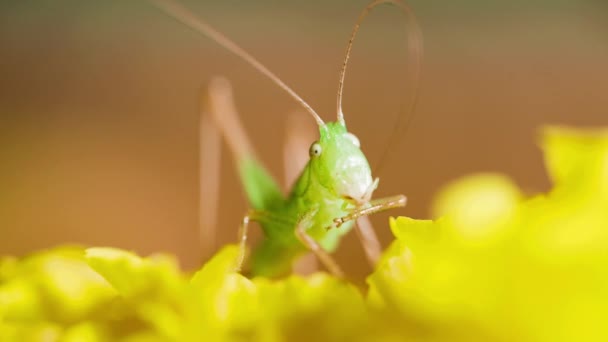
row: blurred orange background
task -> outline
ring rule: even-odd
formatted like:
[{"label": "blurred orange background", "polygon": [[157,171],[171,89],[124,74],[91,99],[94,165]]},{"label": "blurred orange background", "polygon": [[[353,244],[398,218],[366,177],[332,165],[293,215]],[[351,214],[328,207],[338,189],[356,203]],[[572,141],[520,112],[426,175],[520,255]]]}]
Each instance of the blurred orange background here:
[{"label": "blurred orange background", "polygon": [[[201,251],[198,235],[198,92],[214,75],[224,75],[232,81],[240,114],[260,157],[276,177],[282,177],[282,137],[287,113],[298,108],[296,103],[253,69],[206,38],[193,32],[145,2],[99,1],[12,1],[0,5],[0,254],[22,255],[37,249],[68,243],[115,246],[146,254],[162,251],[175,253],[186,270],[196,268],[208,251]],[[415,1],[409,2],[417,14],[424,35],[425,53],[419,104],[409,127],[384,164],[377,196],[406,193],[409,207],[378,215],[373,219],[384,246],[392,239],[386,221],[388,214],[427,218],[434,193],[448,181],[468,173],[486,171],[508,173],[528,194],[547,190],[549,185],[536,141],[539,128],[546,124],[585,126],[608,124],[608,6],[602,1],[458,1]],[[351,27],[367,1],[263,1],[187,2],[189,7],[262,61],[311,104],[327,121],[334,117],[338,74]],[[387,6],[375,10],[363,25],[354,49],[345,88],[344,109],[349,129],[357,135],[372,164],[377,165],[398,115],[412,115],[401,110],[409,97],[404,91],[412,76],[407,67],[404,25],[401,14]],[[230,159],[223,157],[218,245],[233,242],[246,204]],[[355,235],[351,233],[337,253],[338,262],[353,275],[364,275],[369,269]]]}]

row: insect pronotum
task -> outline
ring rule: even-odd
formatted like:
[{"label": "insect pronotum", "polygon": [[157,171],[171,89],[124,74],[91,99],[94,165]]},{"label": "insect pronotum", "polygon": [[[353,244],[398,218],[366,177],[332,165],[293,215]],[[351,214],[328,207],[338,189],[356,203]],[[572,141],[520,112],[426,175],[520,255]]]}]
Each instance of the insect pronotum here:
[{"label": "insect pronotum", "polygon": [[378,178],[374,179],[368,162],[361,150],[358,138],[347,130],[342,107],[342,101],[345,73],[353,43],[361,23],[373,8],[381,4],[393,4],[406,15],[410,58],[414,64],[414,78],[416,86],[414,90],[412,106],[416,103],[422,51],[421,32],[411,9],[399,0],[374,0],[360,14],[347,45],[344,61],[340,72],[337,95],[336,121],[325,123],[311,106],[266,67],[231,40],[173,0],[150,0],[159,8],[185,25],[215,41],[264,75],[288,94],[305,109],[318,125],[319,139],[310,145],[308,160],[288,195],[284,195],[275,181],[254,156],[252,147],[239,121],[232,100],[231,89],[227,80],[219,78],[211,82],[202,104],[202,137],[208,144],[216,145],[220,134],[224,137],[232,153],[251,208],[244,217],[239,232],[239,240],[241,252],[237,267],[239,271],[244,260],[249,226],[251,222],[259,222],[264,232],[264,238],[253,252],[251,259],[251,271],[253,275],[276,276],[289,272],[295,259],[308,251],[312,251],[328,270],[336,276],[343,276],[343,271],[329,254],[336,249],[341,237],[353,228],[355,222],[359,219],[356,229],[370,263],[375,264],[380,253],[380,246],[369,221],[362,220],[368,215],[381,211],[406,206],[406,196],[400,195],[372,200],[372,195],[379,182]]}]

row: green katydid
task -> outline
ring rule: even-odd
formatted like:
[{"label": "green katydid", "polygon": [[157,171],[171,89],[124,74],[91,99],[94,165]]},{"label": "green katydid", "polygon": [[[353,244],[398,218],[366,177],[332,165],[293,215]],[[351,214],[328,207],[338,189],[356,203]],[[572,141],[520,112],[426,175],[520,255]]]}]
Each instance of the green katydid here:
[{"label": "green katydid", "polygon": [[[330,254],[337,248],[340,238],[353,228],[355,220],[380,211],[405,206],[407,197],[401,195],[371,200],[380,179],[373,179],[371,169],[366,157],[362,152],[358,138],[347,130],[342,108],[342,95],[346,68],[353,42],[362,21],[375,6],[386,3],[395,5],[407,16],[409,51],[415,64],[414,79],[418,83],[422,50],[421,34],[411,9],[399,0],[374,0],[363,10],[354,27],[347,46],[345,59],[340,72],[337,101],[337,120],[326,124],[317,113],[296,93],[268,69],[236,44],[211,26],[196,17],[184,7],[170,0],[152,0],[157,7],[187,26],[208,37],[242,59],[267,77],[291,96],[312,116],[318,125],[319,139],[310,145],[308,161],[287,196],[283,195],[278,185],[254,156],[246,135],[237,118],[232,100],[230,87],[226,80],[218,79],[212,82],[203,106],[203,112],[210,114],[211,119],[204,119],[218,128],[230,147],[251,208],[243,219],[239,235],[239,241],[242,253],[238,265],[239,270],[244,259],[250,221],[260,223],[264,233],[264,239],[254,251],[251,260],[251,271],[253,275],[276,276],[289,272],[295,259],[308,251],[312,251],[330,272],[338,276],[343,276],[343,272]],[[373,230],[367,220],[356,225],[368,259],[374,264],[379,255],[380,248]],[[202,132],[204,139],[213,136],[213,130],[206,132]],[[413,95],[415,105],[417,95],[417,85]]]}]

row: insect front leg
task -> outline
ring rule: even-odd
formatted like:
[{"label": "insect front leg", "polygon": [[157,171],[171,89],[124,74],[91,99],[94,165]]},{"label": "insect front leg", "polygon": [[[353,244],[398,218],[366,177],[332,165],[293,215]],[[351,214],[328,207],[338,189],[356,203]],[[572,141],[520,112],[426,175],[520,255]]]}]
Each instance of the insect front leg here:
[{"label": "insect front leg", "polygon": [[243,218],[239,227],[238,234],[239,254],[237,258],[237,263],[235,269],[236,272],[241,272],[242,268],[246,256],[247,248],[247,242],[249,230],[249,226],[250,222],[254,221],[261,222],[265,218],[269,216],[266,212],[254,210],[249,210],[247,214]]},{"label": "insect front leg", "polygon": [[405,206],[407,201],[406,197],[402,195],[372,200],[369,206],[355,209],[349,215],[334,219],[334,224],[327,229],[338,228],[344,223],[352,220],[356,220],[356,229],[357,235],[363,246],[368,261],[372,267],[375,267],[381,253],[381,247],[370,221],[367,216],[385,210]]},{"label": "insect front leg", "polygon": [[354,209],[352,212],[345,216],[338,218],[334,218],[334,224],[327,229],[338,228],[346,222],[357,219],[362,216],[366,216],[369,215],[386,210],[405,206],[407,202],[407,198],[403,195],[393,196],[384,198],[376,199],[369,202],[369,206]]},{"label": "insect front leg", "polygon": [[296,225],[295,234],[298,239],[311,251],[312,251],[331,273],[337,277],[342,278],[344,277],[344,273],[332,257],[306,232],[311,226],[311,219],[315,211],[311,210],[301,217]]}]

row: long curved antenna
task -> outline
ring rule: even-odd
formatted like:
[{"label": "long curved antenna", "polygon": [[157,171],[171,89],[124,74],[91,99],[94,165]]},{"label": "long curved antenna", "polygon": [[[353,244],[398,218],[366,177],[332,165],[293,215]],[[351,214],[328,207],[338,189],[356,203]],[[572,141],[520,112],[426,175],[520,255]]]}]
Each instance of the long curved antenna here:
[{"label": "long curved antenna", "polygon": [[326,125],[320,117],[308,103],[303,100],[300,96],[282,81],[273,73],[256,59],[231,40],[205,22],[199,19],[186,8],[177,2],[170,0],[150,0],[153,4],[164,12],[183,24],[215,41],[217,43],[243,60],[269,79],[287,93],[311,114],[319,126]]},{"label": "long curved antenna", "polygon": [[415,85],[413,94],[414,98],[411,110],[415,109],[419,90],[421,63],[423,52],[421,31],[413,11],[403,2],[399,0],[375,0],[370,3],[361,13],[352,31],[350,39],[347,46],[344,60],[340,74],[337,98],[337,121],[343,124],[345,124],[342,108],[342,102],[345,74],[354,40],[363,20],[371,11],[375,7],[382,4],[391,4],[401,9],[405,15],[407,20],[407,28],[409,48],[409,52],[414,63],[414,79]]}]

